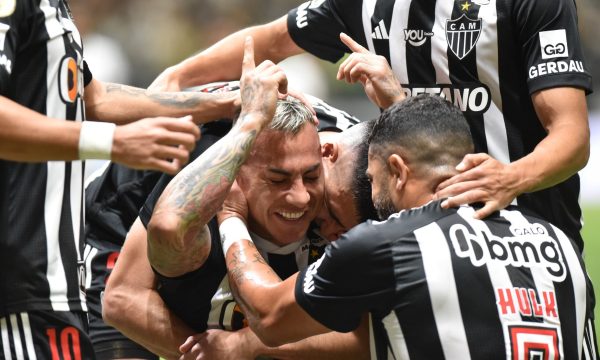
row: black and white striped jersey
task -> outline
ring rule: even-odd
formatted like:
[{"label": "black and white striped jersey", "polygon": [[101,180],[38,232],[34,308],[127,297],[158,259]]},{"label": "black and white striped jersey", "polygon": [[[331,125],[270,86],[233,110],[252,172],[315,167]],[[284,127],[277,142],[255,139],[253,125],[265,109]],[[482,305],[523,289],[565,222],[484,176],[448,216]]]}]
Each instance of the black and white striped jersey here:
[{"label": "black and white striped jersey", "polygon": [[[414,96],[423,93],[438,94],[462,109],[468,120],[477,152],[486,152],[500,161],[506,163],[517,160],[530,153],[546,135],[532,104],[531,94],[545,88],[564,86],[582,88],[589,92],[592,88],[589,70],[584,61],[578,34],[576,8],[573,0],[448,0],[444,1],[400,0],[311,0],[289,12],[287,22],[290,35],[299,46],[322,59],[336,61],[349,51],[339,39],[339,32],[345,32],[370,51],[386,57],[408,96]],[[582,242],[579,234],[581,213],[578,203],[579,187],[579,176],[574,176],[564,182],[546,190],[520,196],[517,203],[535,211],[568,233],[582,246]]]},{"label": "black and white striped jersey", "polygon": [[[68,162],[22,163],[0,160],[0,317],[8,314],[32,310],[77,311],[86,309],[80,282],[83,269],[81,260],[82,220],[83,164],[79,161]],[[89,83],[91,75],[84,65],[80,36],[71,19],[67,5],[61,0],[8,0],[0,2],[0,95],[50,117],[67,121],[82,121],[84,117],[83,94],[84,84]]]},{"label": "black and white striped jersey", "polygon": [[370,311],[372,322],[372,358],[384,359],[597,359],[596,340],[593,328],[594,293],[578,250],[572,241],[558,228],[513,206],[496,213],[482,221],[473,218],[474,208],[467,206],[445,210],[440,207],[440,200],[415,209],[400,212],[381,222],[371,221],[357,226],[327,247],[324,255],[298,277],[295,293],[297,302],[314,318],[329,328],[338,331],[350,331],[358,326],[362,314]]}]

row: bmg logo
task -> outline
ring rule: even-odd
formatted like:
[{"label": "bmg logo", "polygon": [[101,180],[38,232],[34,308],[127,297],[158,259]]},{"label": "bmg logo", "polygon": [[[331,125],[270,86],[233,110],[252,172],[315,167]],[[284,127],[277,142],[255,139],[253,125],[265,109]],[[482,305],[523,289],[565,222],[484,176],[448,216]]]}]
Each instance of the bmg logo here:
[{"label": "bmg logo", "polygon": [[539,35],[541,51],[542,55],[542,59],[548,59],[555,58],[568,57],[568,48],[566,34],[566,29],[559,29],[561,30],[544,31],[540,32]]}]

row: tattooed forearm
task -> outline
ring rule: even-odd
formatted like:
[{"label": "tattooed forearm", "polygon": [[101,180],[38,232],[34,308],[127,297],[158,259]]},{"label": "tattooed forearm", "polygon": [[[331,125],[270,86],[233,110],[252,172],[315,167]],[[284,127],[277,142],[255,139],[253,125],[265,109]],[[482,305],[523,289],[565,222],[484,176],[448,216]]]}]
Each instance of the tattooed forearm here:
[{"label": "tattooed forearm", "polygon": [[125,95],[129,97],[136,97],[151,101],[159,105],[171,108],[182,109],[193,109],[202,103],[205,102],[203,98],[207,94],[203,94],[191,92],[148,92],[147,90],[129,86],[109,83],[110,84],[106,84],[106,93],[115,93],[118,95]]},{"label": "tattooed forearm", "polygon": [[274,284],[282,281],[279,277],[266,262],[260,254],[254,244],[249,241],[244,241],[243,244],[239,242],[233,245],[228,252],[227,257],[227,267],[229,274],[232,287],[241,288],[247,280],[254,285]]},{"label": "tattooed forearm", "polygon": [[212,146],[171,181],[157,206],[156,214],[166,211],[177,214],[180,219],[180,233],[184,234],[190,229],[205,225],[216,213],[220,209],[237,174],[241,165],[245,160],[257,135],[257,130],[241,132],[234,129],[231,133]]}]

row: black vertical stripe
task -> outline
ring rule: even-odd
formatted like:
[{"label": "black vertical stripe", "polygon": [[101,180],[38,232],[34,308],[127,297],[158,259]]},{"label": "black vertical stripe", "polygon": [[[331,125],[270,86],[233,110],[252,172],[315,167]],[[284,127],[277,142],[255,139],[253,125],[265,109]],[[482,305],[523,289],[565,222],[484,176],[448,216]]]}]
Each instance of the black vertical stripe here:
[{"label": "black vertical stripe", "polygon": [[[421,84],[436,84],[436,74],[431,57],[431,37],[427,34],[432,32],[435,21],[435,14],[436,0],[416,0],[411,2],[409,13],[407,28],[402,30],[403,41],[405,42],[406,50],[406,63],[408,79],[410,83]],[[409,37],[412,31],[415,31],[420,40],[424,40],[423,44],[418,46],[412,45]]]},{"label": "black vertical stripe", "polygon": [[[450,80],[455,85],[471,83],[481,83],[478,77],[477,64],[477,57],[475,45],[473,45],[473,49],[463,58],[459,59],[449,47],[447,52]],[[475,152],[488,152],[483,115],[470,113],[467,111],[465,115],[468,121],[473,137],[475,148]],[[455,0],[451,18],[450,20],[456,20],[465,15],[471,20],[478,20],[479,7],[467,0]],[[470,4],[469,10],[463,12],[462,8],[465,3]],[[463,101],[467,101],[467,97],[463,97]]]},{"label": "black vertical stripe", "polygon": [[[371,18],[371,30],[374,34],[376,27],[380,26],[381,19],[384,22],[386,31],[389,36],[393,11],[395,0],[391,1],[387,0],[378,0],[375,6],[373,15]],[[390,56],[389,39],[377,39],[372,36],[373,45],[377,54],[385,57],[390,64]]]}]

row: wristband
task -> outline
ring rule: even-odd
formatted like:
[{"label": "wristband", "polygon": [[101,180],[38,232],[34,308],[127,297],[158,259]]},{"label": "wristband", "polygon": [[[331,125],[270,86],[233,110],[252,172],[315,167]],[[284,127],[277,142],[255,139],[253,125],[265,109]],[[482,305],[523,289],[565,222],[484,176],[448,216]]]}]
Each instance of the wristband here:
[{"label": "wristband", "polygon": [[222,246],[223,254],[226,255],[228,250],[234,242],[241,240],[247,240],[252,242],[252,240],[245,224],[240,218],[233,216],[235,217],[230,217],[224,220],[219,227],[221,242]]},{"label": "wristband", "polygon": [[85,121],[82,124],[79,139],[79,148],[78,146],[79,159],[83,160],[88,159],[102,159],[111,160],[111,155],[113,142],[113,138],[116,125],[112,123]]}]

